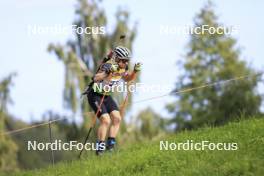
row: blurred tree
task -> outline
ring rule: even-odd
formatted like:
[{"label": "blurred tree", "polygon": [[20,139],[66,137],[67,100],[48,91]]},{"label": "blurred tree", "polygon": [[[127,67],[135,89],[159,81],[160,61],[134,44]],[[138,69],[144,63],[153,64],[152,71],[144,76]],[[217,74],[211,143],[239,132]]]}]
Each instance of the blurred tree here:
[{"label": "blurred tree", "polygon": [[[41,126],[37,128],[30,129],[19,133],[12,134],[12,139],[16,144],[18,148],[17,153],[17,163],[20,169],[36,169],[46,167],[51,165],[51,156],[49,150],[29,150],[27,145],[28,141],[34,141],[46,143],[50,142],[49,137],[49,130],[48,125],[44,125],[46,126]],[[52,120],[59,119],[64,119],[66,120],[56,122],[51,124],[53,142],[56,140],[60,140],[63,142],[69,142],[72,138],[77,139],[73,137],[75,136],[74,131],[75,126],[68,122],[67,117],[61,116],[59,114],[49,111],[43,115],[43,119],[46,121],[50,119]],[[33,122],[30,124],[24,122],[16,119],[10,116],[6,122],[6,130],[12,130],[24,128],[30,125],[34,125],[41,123],[39,122]],[[58,150],[54,152],[55,162],[71,160],[76,158],[78,151],[70,151]]]},{"label": "blurred tree", "polygon": [[[171,123],[177,123],[177,129],[181,129],[185,128],[189,129],[203,126],[204,124],[217,125],[223,124],[233,119],[242,114],[246,115],[245,117],[258,113],[261,103],[261,98],[256,89],[258,81],[260,75],[256,76],[257,72],[253,69],[244,61],[240,59],[240,49],[236,47],[236,40],[227,34],[223,34],[217,33],[211,34],[206,29],[203,34],[191,34],[191,38],[187,48],[188,48],[185,60],[181,63],[178,64],[186,71],[180,75],[176,85],[176,90],[199,86],[206,83],[215,82],[228,79],[239,76],[250,75],[250,78],[233,82],[228,84],[209,87],[186,93],[176,95],[177,99],[177,103],[172,103],[166,106],[170,112],[176,114]],[[217,17],[214,12],[212,3],[209,2],[194,19],[195,27],[201,27],[204,25],[214,28],[221,26],[217,21]]]},{"label": "blurred tree", "polygon": [[127,144],[128,139],[133,142],[138,141],[147,140],[151,140],[162,136],[166,130],[166,125],[167,121],[163,117],[156,113],[150,108],[146,108],[140,112],[139,113],[136,117],[135,120],[130,122],[131,123],[126,125],[128,129],[120,138],[121,141],[125,141]]},{"label": "blurred tree", "polygon": [[[100,64],[103,58],[112,48],[118,44],[120,35],[126,35],[126,39],[121,43],[132,50],[132,46],[136,33],[136,28],[131,29],[128,27],[129,13],[126,11],[119,9],[116,15],[116,23],[114,27],[110,27],[114,30],[110,33],[106,30],[107,24],[107,18],[104,10],[101,6],[100,0],[78,0],[76,11],[75,10],[76,18],[74,25],[78,28],[84,29],[88,27],[94,27],[93,34],[88,34],[75,31],[76,40],[69,40],[65,46],[58,44],[50,44],[48,48],[49,52],[54,51],[58,59],[62,61],[65,67],[65,79],[64,100],[66,107],[75,112],[81,107],[82,112],[87,112],[90,110],[87,103],[80,105],[79,97],[81,93],[89,83],[93,75]],[[100,34],[100,27],[105,27],[105,34]],[[84,120],[84,125],[86,126],[88,122],[86,117]],[[123,95],[120,95],[119,100],[121,100]]]},{"label": "blurred tree", "polygon": [[[9,136],[0,134],[0,170],[3,171],[13,171],[17,169],[17,146]],[[0,133],[3,133],[5,130],[5,123],[7,118],[9,118],[7,109],[7,105],[12,102],[11,98],[10,97],[10,87],[12,83],[12,79],[14,75],[15,74],[10,74],[7,78],[3,79],[0,83]]]}]

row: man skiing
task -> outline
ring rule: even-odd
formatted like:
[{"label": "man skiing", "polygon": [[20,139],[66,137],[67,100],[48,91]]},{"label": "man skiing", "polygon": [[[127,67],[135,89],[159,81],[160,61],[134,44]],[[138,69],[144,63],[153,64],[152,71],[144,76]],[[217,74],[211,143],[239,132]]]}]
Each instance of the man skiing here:
[{"label": "man skiing", "polygon": [[[97,72],[93,78],[93,83],[89,86],[91,90],[87,92],[88,101],[91,107],[97,114],[100,124],[97,133],[97,147],[96,154],[101,155],[106,147],[107,150],[112,150],[116,143],[116,137],[119,130],[121,119],[120,111],[116,103],[108,92],[100,88],[106,86],[104,85],[110,86],[117,85],[122,78],[126,82],[136,79],[137,72],[141,70],[141,63],[136,63],[133,71],[128,72],[128,64],[131,57],[129,49],[125,47],[121,46],[117,46],[107,57],[104,63],[102,63]],[[108,128],[109,130],[108,138],[105,145],[105,139],[107,134]]]}]

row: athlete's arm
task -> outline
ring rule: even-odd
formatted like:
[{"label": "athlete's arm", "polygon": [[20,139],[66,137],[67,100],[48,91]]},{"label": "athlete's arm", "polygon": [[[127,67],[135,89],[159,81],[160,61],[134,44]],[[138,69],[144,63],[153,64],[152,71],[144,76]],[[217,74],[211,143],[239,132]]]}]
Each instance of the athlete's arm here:
[{"label": "athlete's arm", "polygon": [[113,71],[117,70],[118,66],[115,64],[106,63],[102,65],[98,72],[98,73],[95,74],[94,79],[93,77],[94,82],[99,82],[103,80],[109,76]]},{"label": "athlete's arm", "polygon": [[94,82],[99,82],[105,79],[108,75],[105,71],[99,71],[96,75],[95,73],[94,79],[93,77]]},{"label": "athlete's arm", "polygon": [[132,72],[128,73],[127,74],[123,76],[123,79],[127,82],[131,81],[136,79],[137,73],[138,72],[141,70],[141,65],[143,64],[139,63],[136,63],[134,67],[134,70]]},{"label": "athlete's arm", "polygon": [[123,76],[124,81],[128,82],[136,79],[137,73],[138,72],[133,71],[131,72],[126,72],[128,73]]}]

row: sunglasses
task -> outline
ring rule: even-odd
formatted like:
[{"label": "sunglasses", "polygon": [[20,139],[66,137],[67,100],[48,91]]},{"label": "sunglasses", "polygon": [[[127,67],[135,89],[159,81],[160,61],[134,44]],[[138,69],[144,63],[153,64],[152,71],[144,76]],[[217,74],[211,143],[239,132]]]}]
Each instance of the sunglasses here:
[{"label": "sunglasses", "polygon": [[128,60],[124,59],[119,59],[118,62],[127,63],[128,63]]}]

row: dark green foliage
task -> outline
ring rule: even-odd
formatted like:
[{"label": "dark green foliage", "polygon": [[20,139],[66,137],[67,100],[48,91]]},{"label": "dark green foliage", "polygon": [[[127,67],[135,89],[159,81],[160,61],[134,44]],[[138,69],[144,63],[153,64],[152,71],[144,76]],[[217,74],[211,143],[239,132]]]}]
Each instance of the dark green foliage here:
[{"label": "dark green foliage", "polygon": [[147,108],[139,113],[136,120],[137,128],[136,133],[137,131],[137,136],[138,140],[143,139],[151,140],[165,132],[165,120],[158,114],[154,112],[151,108]]},{"label": "dark green foliage", "polygon": [[10,87],[12,83],[12,79],[14,75],[15,74],[11,74],[7,77],[0,81],[0,134],[0,171],[13,171],[17,169],[17,146],[11,138],[7,135],[2,135],[6,128],[6,121],[9,117],[7,109],[7,105],[11,102],[12,102],[10,95]]},{"label": "dark green foliage", "polygon": [[[177,99],[177,103],[169,104],[167,107],[170,112],[175,114],[172,123],[177,123],[177,129],[190,129],[200,127],[206,124],[217,125],[224,124],[242,114],[248,117],[255,114],[259,113],[259,109],[261,104],[261,97],[257,91],[257,84],[261,75],[259,74],[244,61],[240,59],[240,51],[236,44],[236,40],[227,34],[221,34],[217,33],[211,34],[207,31],[202,34],[192,34],[189,42],[187,46],[187,53],[180,67],[184,72],[177,80],[176,89],[179,90],[187,88],[200,86],[205,84],[219,81],[241,76],[250,76],[246,79],[230,82],[227,84],[221,84],[201,89],[186,93],[176,95]],[[194,19],[195,27],[200,27],[203,25],[207,25],[211,27],[216,27],[221,26],[218,22],[211,3],[209,2]]]},{"label": "dark green foliage", "polygon": [[[24,131],[19,133],[12,134],[12,140],[16,143],[17,147],[17,159],[18,165],[20,169],[33,169],[46,167],[51,165],[51,154],[49,150],[39,151],[40,150],[35,151],[31,150],[29,151],[27,148],[28,141],[35,141],[43,143],[50,143],[49,136],[49,130],[48,125],[44,125],[46,126],[42,126]],[[52,143],[56,140],[60,140],[63,142],[68,142],[71,140],[75,141],[79,141],[76,136],[80,137],[80,134],[75,134],[79,132],[79,129],[76,129],[75,125],[73,125],[69,122],[65,120],[66,121],[59,121],[55,123],[52,123],[51,127],[52,133]],[[76,159],[77,151],[68,151],[58,150],[54,152],[55,163],[62,161],[67,161]],[[8,131],[18,129],[24,128],[30,126],[39,124],[38,122],[34,122],[30,124],[25,123],[21,121],[15,120],[12,117],[7,119],[6,127]],[[67,117],[60,117],[54,113],[50,114],[49,112],[49,117],[52,119],[63,118]]]}]

